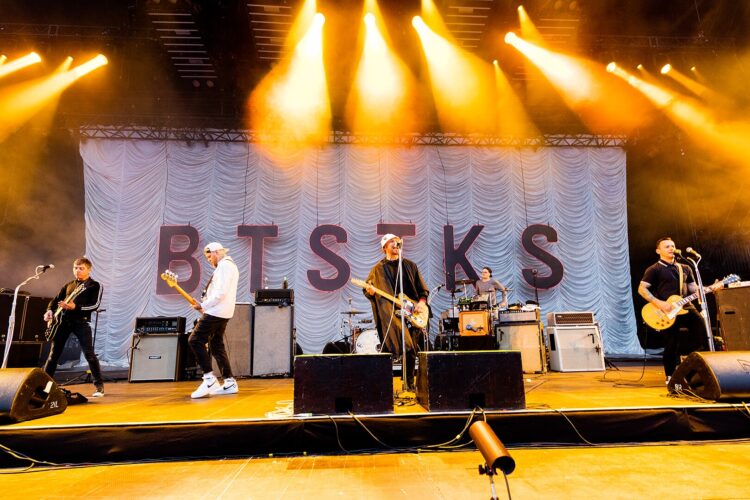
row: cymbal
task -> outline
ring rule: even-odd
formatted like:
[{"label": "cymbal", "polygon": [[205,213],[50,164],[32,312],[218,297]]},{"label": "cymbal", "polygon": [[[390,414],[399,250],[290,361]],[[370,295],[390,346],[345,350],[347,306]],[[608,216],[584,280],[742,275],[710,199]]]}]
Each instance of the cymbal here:
[{"label": "cymbal", "polygon": [[347,311],[343,311],[339,314],[348,315],[354,315],[365,314],[365,311],[355,310],[351,310]]},{"label": "cymbal", "polygon": [[474,284],[475,281],[471,279],[463,279],[459,280],[455,280],[455,284],[458,285],[469,285]]}]

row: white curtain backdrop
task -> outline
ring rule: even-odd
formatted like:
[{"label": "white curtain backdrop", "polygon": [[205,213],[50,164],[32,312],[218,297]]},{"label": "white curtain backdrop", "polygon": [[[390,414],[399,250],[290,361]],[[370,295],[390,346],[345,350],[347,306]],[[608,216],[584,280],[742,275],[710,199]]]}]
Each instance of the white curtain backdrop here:
[{"label": "white curtain backdrop", "polygon": [[[562,281],[552,289],[538,291],[543,316],[550,311],[594,311],[601,327],[605,351],[609,354],[639,353],[630,283],[626,207],[626,157],[622,148],[563,147],[532,149],[454,146],[373,147],[353,145],[333,145],[290,152],[283,158],[270,155],[254,144],[238,143],[88,139],[79,144],[85,170],[87,255],[94,261],[93,276],[104,285],[103,312],[98,322],[97,351],[105,365],[127,366],[129,345],[136,316],[186,316],[190,323],[197,315],[179,295],[156,295],[158,231],[162,225],[191,225],[199,231],[202,245],[215,239],[228,247],[241,272],[238,302],[252,302],[249,280],[250,258],[247,240],[236,236],[238,224],[277,224],[280,237],[265,242],[264,273],[271,288],[278,287],[286,276],[295,292],[295,324],[298,342],[305,353],[319,353],[327,342],[341,338],[342,312],[352,307],[370,312],[369,304],[358,288],[350,284],[334,292],[318,292],[308,281],[307,270],[319,269],[325,277],[333,277],[334,269],[309,249],[310,232],[320,224],[340,225],[349,233],[346,244],[325,238],[323,243],[349,262],[352,277],[365,278],[371,266],[382,257],[376,227],[378,223],[415,223],[418,235],[405,240],[404,255],[417,262],[430,288],[445,282],[443,225],[454,225],[456,246],[474,224],[486,226],[467,255],[477,272],[489,265],[497,278],[511,289],[510,303],[534,299],[534,289],[522,277],[522,268],[536,268],[543,277],[549,269],[526,252],[521,245],[521,234],[529,224],[547,224],[557,230],[558,242],[538,244],[561,261],[565,269]],[[450,306],[450,294],[444,289],[432,296],[431,306],[436,316]],[[205,284],[212,269],[199,254],[202,267],[201,284]],[[437,332],[437,320],[433,320],[432,331]]]}]

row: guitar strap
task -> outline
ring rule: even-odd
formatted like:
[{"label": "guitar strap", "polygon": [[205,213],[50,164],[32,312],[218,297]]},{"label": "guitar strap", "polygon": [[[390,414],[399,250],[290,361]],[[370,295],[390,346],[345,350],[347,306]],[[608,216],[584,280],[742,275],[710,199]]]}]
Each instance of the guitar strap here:
[{"label": "guitar strap", "polygon": [[677,265],[679,276],[679,293],[681,297],[685,297],[684,288],[684,274],[683,276],[684,271],[683,268],[681,264],[677,263]]}]

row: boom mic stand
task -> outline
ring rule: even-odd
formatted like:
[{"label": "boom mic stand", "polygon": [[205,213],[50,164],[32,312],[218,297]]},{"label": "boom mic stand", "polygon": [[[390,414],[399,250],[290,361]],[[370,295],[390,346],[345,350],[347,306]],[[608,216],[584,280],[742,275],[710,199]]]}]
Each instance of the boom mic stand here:
[{"label": "boom mic stand", "polygon": [[702,318],[706,334],[708,345],[710,351],[715,351],[715,346],[713,341],[713,337],[710,324],[710,321],[705,292],[700,273],[698,268],[698,264],[702,257],[696,253],[697,261],[688,256],[684,259],[690,262],[695,271],[695,278],[697,283],[699,295],[699,302],[701,306],[701,310],[700,314]]},{"label": "boom mic stand", "polygon": [[35,269],[35,274],[29,277],[16,287],[15,289],[8,322],[8,327],[5,344],[4,352],[4,356],[1,368],[3,369],[7,368],[8,360],[15,324],[15,312],[17,304],[17,299],[20,288],[32,280],[37,279],[51,267],[44,266],[37,266]]},{"label": "boom mic stand", "polygon": [[[411,389],[410,382],[406,374],[407,359],[406,352],[405,329],[405,318],[402,313],[401,321],[402,363],[402,391],[407,391]],[[398,287],[402,295],[404,294],[403,281],[403,264],[402,247],[399,243],[398,252],[398,276],[399,280]]]}]

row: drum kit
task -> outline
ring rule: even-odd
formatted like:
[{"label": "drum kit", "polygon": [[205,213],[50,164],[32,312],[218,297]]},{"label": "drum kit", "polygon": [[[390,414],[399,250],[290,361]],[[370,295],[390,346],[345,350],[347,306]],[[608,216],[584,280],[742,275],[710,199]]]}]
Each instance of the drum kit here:
[{"label": "drum kit", "polygon": [[[495,300],[489,293],[469,295],[468,290],[468,285],[475,285],[475,281],[470,279],[455,280],[456,287],[451,293],[451,310],[443,314],[444,319],[442,323],[443,329],[442,333],[447,334],[453,333],[463,336],[471,336],[492,335],[493,325],[501,311],[498,307]],[[462,287],[462,295],[456,301],[456,290]],[[457,317],[458,321],[445,321],[446,316],[451,319]],[[449,330],[445,329],[449,325],[453,327]]]},{"label": "drum kit", "polygon": [[348,345],[351,353],[362,354],[375,354],[380,352],[380,341],[378,333],[374,326],[372,319],[355,319],[355,316],[368,314],[364,311],[351,309],[350,310],[341,312],[342,317],[341,326],[341,336]]}]

